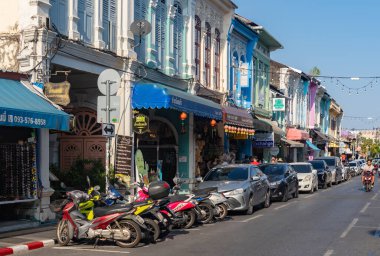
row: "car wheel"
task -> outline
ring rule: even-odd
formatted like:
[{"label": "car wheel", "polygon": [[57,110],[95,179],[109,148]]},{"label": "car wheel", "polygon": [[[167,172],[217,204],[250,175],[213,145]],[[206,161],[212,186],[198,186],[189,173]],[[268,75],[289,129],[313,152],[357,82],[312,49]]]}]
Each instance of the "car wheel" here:
[{"label": "car wheel", "polygon": [[266,208],[269,208],[271,203],[270,198],[270,193],[271,192],[267,191],[265,196],[265,200],[263,205],[265,209]]},{"label": "car wheel", "polygon": [[332,180],[331,180],[328,186],[331,187],[332,187]]},{"label": "car wheel", "polygon": [[299,196],[299,191],[298,186],[297,184],[296,190],[293,194],[293,198],[298,198]]},{"label": "car wheel", "polygon": [[315,193],[314,192],[314,187],[312,186],[309,192],[311,194]]},{"label": "car wheel", "polygon": [[319,190],[319,186],[317,182],[315,189],[315,191],[318,191]]},{"label": "car wheel", "polygon": [[282,199],[281,201],[283,202],[287,202],[289,198],[288,191],[288,187],[285,187]]},{"label": "car wheel", "polygon": [[253,207],[254,209],[253,195],[251,195],[249,199],[248,205],[248,209],[246,210],[246,214],[248,215],[252,215],[254,210]]},{"label": "car wheel", "polygon": [[[322,187],[323,189],[327,189],[328,186],[327,179],[325,179],[325,181]],[[326,177],[327,178],[327,177]]]}]

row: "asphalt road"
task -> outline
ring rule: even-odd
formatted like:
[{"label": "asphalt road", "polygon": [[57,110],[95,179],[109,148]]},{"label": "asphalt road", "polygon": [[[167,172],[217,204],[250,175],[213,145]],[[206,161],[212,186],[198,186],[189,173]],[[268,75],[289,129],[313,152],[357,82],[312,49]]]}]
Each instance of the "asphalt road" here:
[{"label": "asphalt road", "polygon": [[377,180],[373,191],[368,193],[361,190],[360,178],[356,177],[350,181],[325,190],[320,190],[313,194],[301,194],[298,199],[291,199],[287,203],[275,202],[267,209],[260,209],[250,216],[234,214],[230,219],[225,221],[198,227],[188,230],[177,230],[164,241],[131,249],[122,249],[110,244],[101,244],[95,248],[89,244],[78,244],[65,247],[58,247],[46,248],[28,253],[28,255],[103,255],[118,255],[122,254],[139,255],[234,255],[289,255],[293,256],[320,255],[324,256],[335,255],[366,255],[371,256],[380,255],[380,184]]}]

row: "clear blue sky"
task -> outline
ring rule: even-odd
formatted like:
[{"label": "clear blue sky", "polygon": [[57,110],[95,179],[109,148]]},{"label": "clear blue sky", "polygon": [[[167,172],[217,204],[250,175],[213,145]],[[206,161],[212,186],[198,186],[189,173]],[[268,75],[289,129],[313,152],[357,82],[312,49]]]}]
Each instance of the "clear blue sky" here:
[{"label": "clear blue sky", "polygon": [[[234,0],[238,6],[237,13],[248,18],[262,26],[278,40],[282,43],[284,49],[273,52],[270,58],[285,64],[302,70],[307,73],[314,66],[320,67],[321,75],[336,76],[380,76],[380,0],[374,0]],[[350,128],[371,128],[380,126],[380,79],[372,88],[361,92],[357,95],[355,90],[350,96],[347,89],[344,93],[340,87],[336,87],[336,82],[327,78],[325,85],[331,96],[335,98],[343,108],[346,116],[379,117],[374,121],[344,118],[343,127]],[[372,80],[361,80],[357,81],[345,80],[339,80],[345,85],[357,88],[369,83]]]}]

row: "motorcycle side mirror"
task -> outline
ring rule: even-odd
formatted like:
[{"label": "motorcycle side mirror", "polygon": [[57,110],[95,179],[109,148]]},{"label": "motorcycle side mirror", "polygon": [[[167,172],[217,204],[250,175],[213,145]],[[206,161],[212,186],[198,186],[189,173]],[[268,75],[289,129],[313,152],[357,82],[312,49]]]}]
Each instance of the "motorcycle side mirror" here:
[{"label": "motorcycle side mirror", "polygon": [[256,176],[252,176],[251,179],[251,181],[255,181],[253,182],[260,180],[260,177]]},{"label": "motorcycle side mirror", "polygon": [[175,177],[174,179],[173,177],[173,181],[175,184],[179,184],[181,180],[179,177]]},{"label": "motorcycle side mirror", "polygon": [[97,184],[94,188],[95,191],[99,191],[100,190],[100,186],[98,185]]},{"label": "motorcycle side mirror", "polygon": [[198,182],[203,182],[203,178],[201,177],[197,177],[196,180]]},{"label": "motorcycle side mirror", "polygon": [[89,176],[86,176],[86,179],[89,187],[91,187],[90,179]]}]

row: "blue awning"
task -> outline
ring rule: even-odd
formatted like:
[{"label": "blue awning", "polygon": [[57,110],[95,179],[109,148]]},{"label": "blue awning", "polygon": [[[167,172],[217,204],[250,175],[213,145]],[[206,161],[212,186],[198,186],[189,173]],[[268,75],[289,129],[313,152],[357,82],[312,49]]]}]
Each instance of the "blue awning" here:
[{"label": "blue awning", "polygon": [[69,131],[69,126],[70,116],[66,113],[58,109],[46,100],[31,91],[19,81],[0,78],[0,125],[11,126],[17,126],[35,128],[44,128],[65,131]]},{"label": "blue awning", "polygon": [[161,85],[153,84],[138,84],[134,86],[132,98],[132,106],[134,109],[165,108],[170,108],[189,113],[194,113],[194,115],[206,117],[215,119],[222,120],[222,111],[220,105],[209,100],[172,88]]},{"label": "blue awning", "polygon": [[306,143],[308,147],[315,151],[320,151],[320,149],[318,147],[308,140],[306,140]]}]

